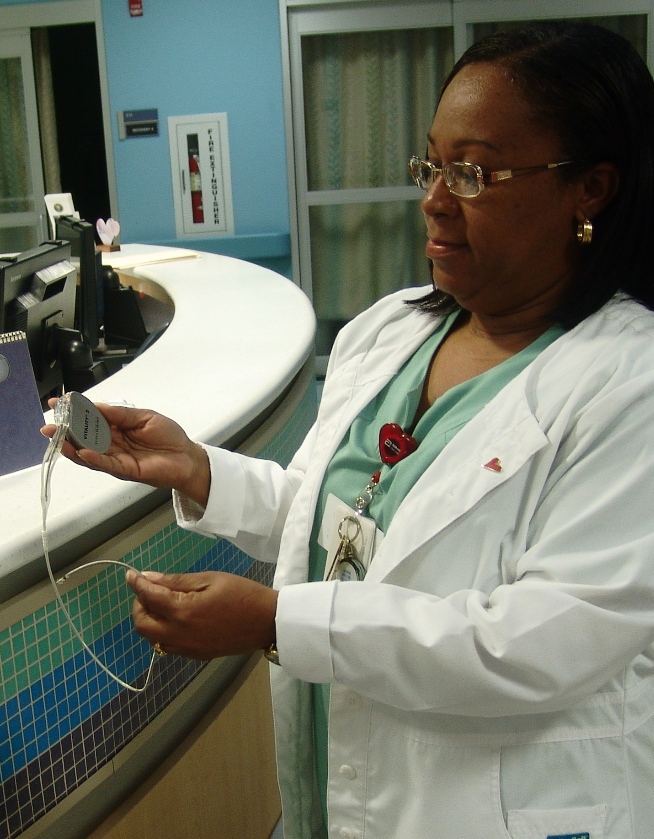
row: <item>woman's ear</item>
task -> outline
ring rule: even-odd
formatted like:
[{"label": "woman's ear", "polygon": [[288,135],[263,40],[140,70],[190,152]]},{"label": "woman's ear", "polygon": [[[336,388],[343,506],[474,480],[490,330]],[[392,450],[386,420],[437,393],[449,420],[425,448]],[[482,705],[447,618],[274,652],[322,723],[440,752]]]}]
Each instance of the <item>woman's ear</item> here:
[{"label": "woman's ear", "polygon": [[595,165],[592,169],[581,175],[582,192],[577,207],[577,221],[582,222],[586,219],[592,220],[596,216],[612,201],[618,191],[619,183],[619,174],[615,165],[608,161]]}]

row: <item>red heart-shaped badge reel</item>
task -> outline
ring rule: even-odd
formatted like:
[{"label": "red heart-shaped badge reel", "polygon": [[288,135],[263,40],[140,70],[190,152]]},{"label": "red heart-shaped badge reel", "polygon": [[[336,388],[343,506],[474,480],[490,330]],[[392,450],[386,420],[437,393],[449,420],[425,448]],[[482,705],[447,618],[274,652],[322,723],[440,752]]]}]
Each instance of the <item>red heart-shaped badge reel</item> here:
[{"label": "red heart-shaped badge reel", "polygon": [[392,465],[400,461],[415,451],[418,446],[418,442],[410,435],[403,430],[399,424],[395,423],[387,423],[382,426],[379,435],[379,448],[381,458],[384,464]]}]

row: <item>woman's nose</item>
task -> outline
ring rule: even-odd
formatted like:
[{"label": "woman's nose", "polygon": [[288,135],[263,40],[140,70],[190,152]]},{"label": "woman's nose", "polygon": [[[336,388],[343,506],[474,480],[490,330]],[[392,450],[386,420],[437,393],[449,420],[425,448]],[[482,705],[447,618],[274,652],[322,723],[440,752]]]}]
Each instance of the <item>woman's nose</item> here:
[{"label": "woman's nose", "polygon": [[440,214],[446,214],[451,215],[458,212],[459,206],[458,200],[449,190],[441,173],[436,174],[421,201],[421,207],[424,213],[429,215]]}]

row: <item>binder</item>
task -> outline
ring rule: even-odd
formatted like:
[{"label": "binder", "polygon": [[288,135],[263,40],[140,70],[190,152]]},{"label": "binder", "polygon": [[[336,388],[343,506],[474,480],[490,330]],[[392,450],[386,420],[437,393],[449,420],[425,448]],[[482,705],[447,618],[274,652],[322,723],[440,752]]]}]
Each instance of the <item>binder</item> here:
[{"label": "binder", "polygon": [[0,334],[0,475],[12,473],[41,463],[48,442],[39,432],[44,423],[44,416],[39,397],[25,333],[20,332]]}]

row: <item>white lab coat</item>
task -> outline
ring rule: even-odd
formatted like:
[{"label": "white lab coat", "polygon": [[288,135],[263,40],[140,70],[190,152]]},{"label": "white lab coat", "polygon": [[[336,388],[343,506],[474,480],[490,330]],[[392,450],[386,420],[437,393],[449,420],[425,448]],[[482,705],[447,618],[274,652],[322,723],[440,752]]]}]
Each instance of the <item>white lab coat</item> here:
[{"label": "white lab coat", "polygon": [[[213,481],[206,513],[197,520],[183,499],[176,499],[180,524],[229,538],[258,559],[278,560],[274,586],[280,590],[276,623],[281,667],[272,667],[279,771],[287,839],[311,837],[316,811],[308,682],[331,682],[328,808],[331,836],[347,839],[537,839],[588,834],[591,839],[652,839],[654,835],[654,498],[654,315],[632,301],[619,297],[548,347],[455,436],[415,485],[398,510],[363,583],[307,583],[308,542],[316,499],[327,463],[352,420],[434,328],[434,320],[405,306],[402,300],[426,291],[421,289],[389,296],[344,328],[333,351],[318,420],[288,469],[211,449]],[[502,471],[483,468],[496,457]]]}]

